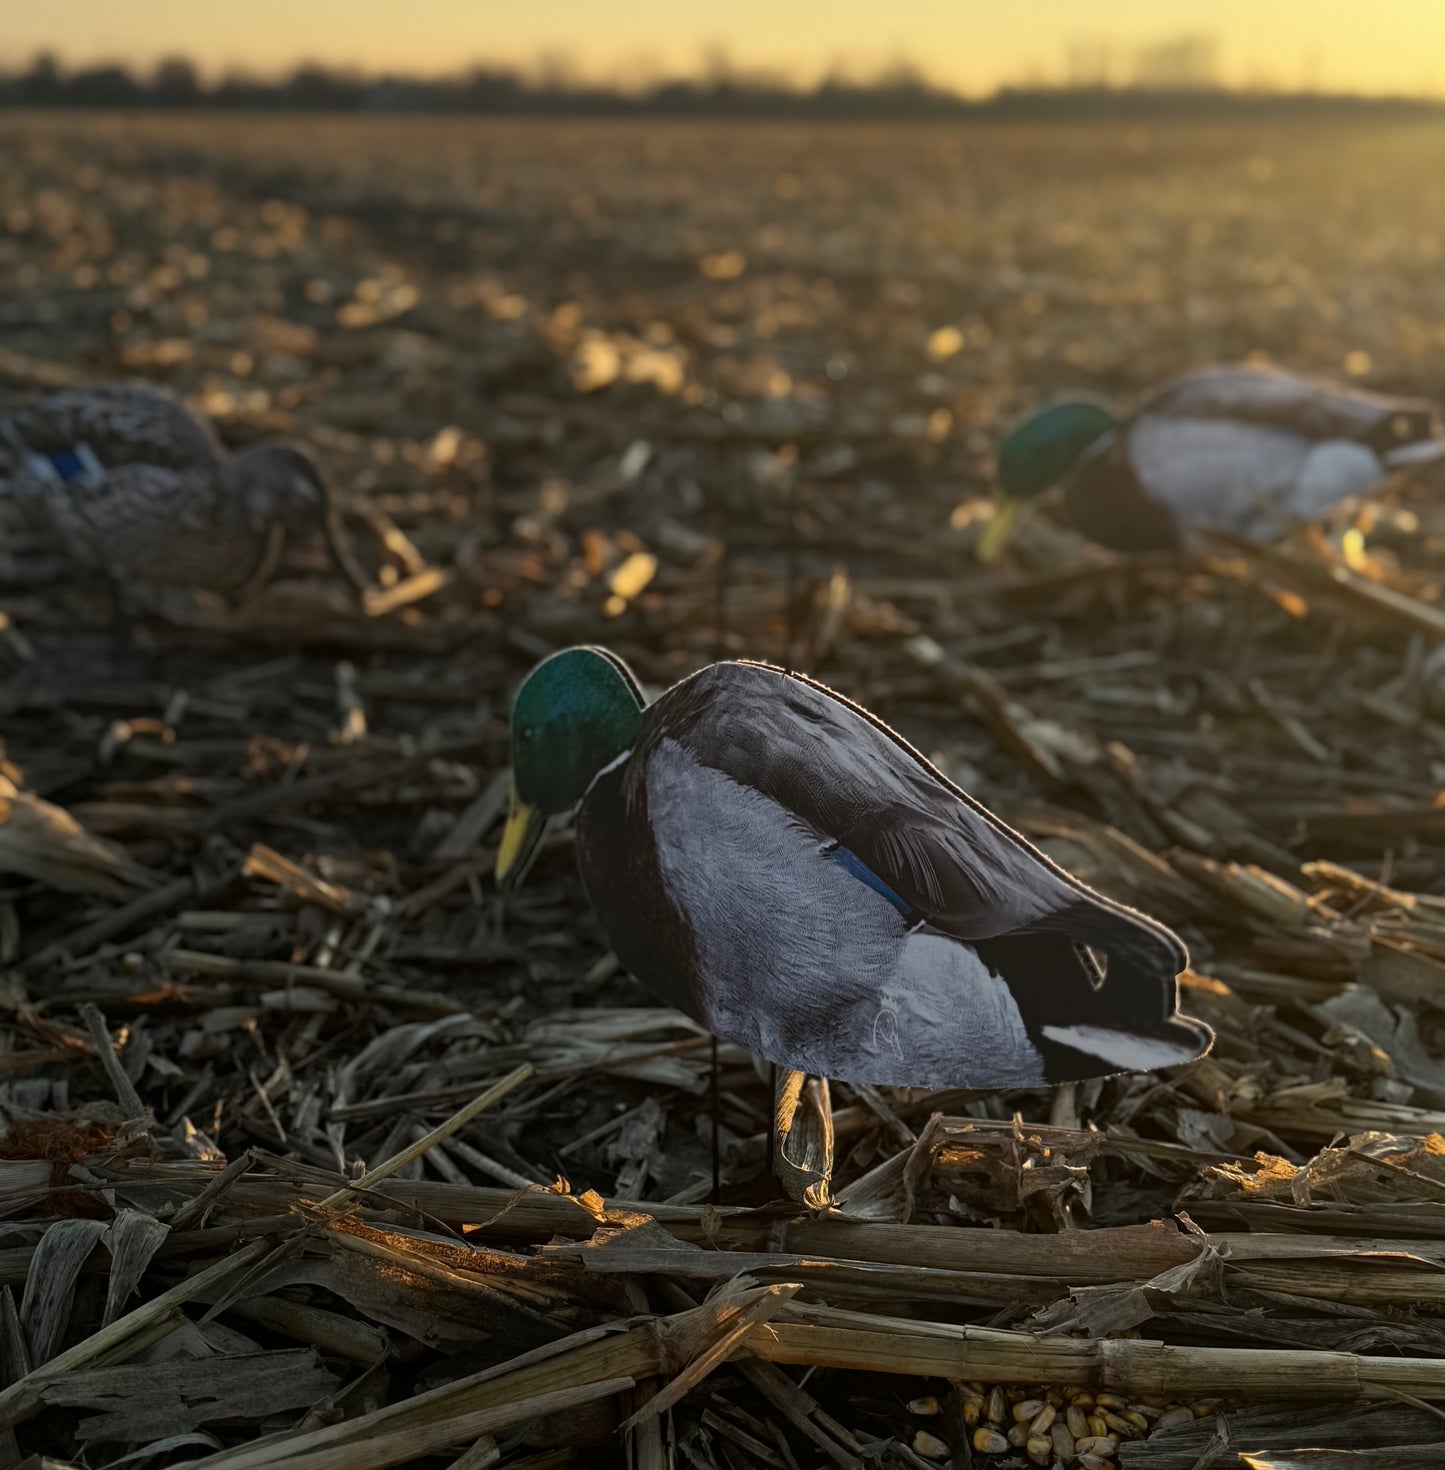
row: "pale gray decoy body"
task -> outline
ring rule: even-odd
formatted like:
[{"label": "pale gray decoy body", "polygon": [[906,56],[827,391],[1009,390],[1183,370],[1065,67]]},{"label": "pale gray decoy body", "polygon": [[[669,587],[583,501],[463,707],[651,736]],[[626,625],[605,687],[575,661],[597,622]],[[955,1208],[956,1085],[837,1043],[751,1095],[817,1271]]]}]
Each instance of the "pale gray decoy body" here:
[{"label": "pale gray decoy body", "polygon": [[1413,471],[1445,457],[1440,416],[1433,403],[1303,378],[1277,369],[1239,366],[1196,370],[1162,385],[1121,418],[1096,401],[1074,400],[1051,404],[1020,425],[1001,446],[999,458],[1000,514],[984,540],[987,554],[1002,546],[1019,506],[1059,484],[1072,519],[1089,539],[1122,552],[1160,551],[1188,545],[1198,532],[1222,531],[1263,543],[1280,535],[1293,524],[1315,522],[1347,503],[1378,491],[1396,471]]}]

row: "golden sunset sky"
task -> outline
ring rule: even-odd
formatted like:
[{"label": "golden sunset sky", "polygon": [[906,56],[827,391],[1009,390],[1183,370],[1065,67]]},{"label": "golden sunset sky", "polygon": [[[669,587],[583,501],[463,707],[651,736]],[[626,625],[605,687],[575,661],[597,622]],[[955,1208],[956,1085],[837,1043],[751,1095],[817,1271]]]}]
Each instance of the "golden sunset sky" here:
[{"label": "golden sunset sky", "polygon": [[600,78],[694,72],[708,47],[723,46],[734,65],[782,71],[806,81],[837,63],[866,72],[904,56],[934,80],[975,94],[1029,77],[1061,78],[1070,42],[1107,44],[1115,80],[1130,79],[1132,53],[1140,46],[1190,33],[1217,39],[1220,77],[1230,83],[1437,94],[1445,90],[1445,0],[1061,0],[727,0],[720,5],[691,0],[547,0],[522,6],[510,0],[104,0],[5,0],[0,59],[12,66],[44,47],[75,63],[117,59],[144,64],[168,53],[186,53],[212,73],[230,67],[272,72],[306,58],[367,69],[425,73],[456,71],[481,60],[528,64],[544,54],[567,57],[579,74]]}]

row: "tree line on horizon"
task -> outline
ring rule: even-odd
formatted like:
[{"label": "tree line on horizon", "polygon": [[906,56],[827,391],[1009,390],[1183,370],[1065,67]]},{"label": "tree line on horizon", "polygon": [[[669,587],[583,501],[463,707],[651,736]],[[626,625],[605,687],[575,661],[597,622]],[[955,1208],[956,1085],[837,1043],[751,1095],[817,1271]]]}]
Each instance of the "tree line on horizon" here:
[{"label": "tree line on horizon", "polygon": [[1212,81],[1138,78],[1124,85],[1105,80],[1009,85],[982,99],[970,98],[932,83],[907,63],[896,63],[868,80],[832,75],[809,87],[776,78],[717,69],[694,78],[679,77],[631,87],[577,79],[563,71],[532,75],[507,67],[479,65],[455,77],[368,76],[353,70],[306,61],[283,76],[262,79],[233,73],[209,82],[187,57],[170,57],[144,73],[115,62],[66,69],[52,54],[41,54],[22,71],[0,73],[0,107],[96,109],[206,109],[487,114],[717,116],[771,118],[939,119],[978,116],[1062,116],[1334,110],[1405,113],[1440,110],[1442,103],[1430,99],[1296,91],[1234,90]]}]

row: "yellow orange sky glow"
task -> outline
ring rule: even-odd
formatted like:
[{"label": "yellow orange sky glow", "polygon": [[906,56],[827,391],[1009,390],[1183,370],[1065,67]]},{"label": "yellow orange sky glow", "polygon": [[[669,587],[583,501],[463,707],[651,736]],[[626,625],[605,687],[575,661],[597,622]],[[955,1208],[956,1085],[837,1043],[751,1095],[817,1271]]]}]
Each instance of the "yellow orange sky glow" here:
[{"label": "yellow orange sky glow", "polygon": [[1064,76],[1069,43],[1104,44],[1113,80],[1128,80],[1136,47],[1190,32],[1217,38],[1221,80],[1241,84],[1438,95],[1445,90],[1445,2],[1435,0],[1166,0],[900,0],[728,0],[724,5],[685,0],[548,0],[526,7],[499,0],[250,0],[229,6],[210,0],[60,0],[34,7],[7,0],[0,59],[11,66],[44,48],[76,63],[116,59],[145,65],[166,54],[186,53],[214,73],[231,66],[268,73],[308,58],[380,72],[447,73],[479,61],[532,63],[540,56],[565,57],[579,75],[640,78],[696,71],[708,47],[723,46],[735,65],[771,69],[806,81],[838,62],[865,73],[906,57],[934,80],[976,94],[1010,81]]}]

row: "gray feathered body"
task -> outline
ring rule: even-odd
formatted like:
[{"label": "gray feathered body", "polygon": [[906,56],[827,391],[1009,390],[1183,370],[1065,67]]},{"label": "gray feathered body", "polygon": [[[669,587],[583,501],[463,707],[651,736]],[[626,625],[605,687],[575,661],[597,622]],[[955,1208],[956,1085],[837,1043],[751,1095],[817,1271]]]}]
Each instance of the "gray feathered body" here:
[{"label": "gray feathered body", "polygon": [[1071,514],[1087,536],[1124,552],[1166,549],[1186,543],[1195,530],[1223,530],[1261,541],[1277,536],[1294,521],[1312,522],[1340,505],[1377,489],[1395,468],[1424,463],[1445,453],[1438,415],[1429,403],[1314,382],[1276,369],[1209,368],[1174,379],[1145,400],[1118,432],[1104,437],[1077,466],[1065,490]]},{"label": "gray feathered body", "polygon": [[763,665],[721,662],[676,686],[645,710],[634,747],[597,777],[578,811],[577,842],[583,881],[619,958],[639,979],[715,1033],[781,1064],[822,1075],[883,1084],[987,1088],[1032,1086],[1188,1061],[1208,1048],[1208,1030],[1176,1013],[1176,977],[1188,960],[1169,930],[1084,888],[968,797],[880,722],[817,684]]},{"label": "gray feathered body", "polygon": [[271,556],[271,536],[248,522],[241,500],[218,493],[215,472],[204,468],[174,469],[136,463],[116,467],[94,486],[50,485],[29,491],[30,506],[52,526],[65,560],[75,569],[92,570],[124,581],[201,588],[232,597],[263,577]]},{"label": "gray feathered body", "polygon": [[104,465],[144,464],[170,468],[216,465],[224,450],[209,426],[196,418],[177,399],[162,390],[142,385],[102,385],[83,389],[66,389],[7,413],[0,422],[0,456],[18,451],[23,455],[63,453],[87,444]]},{"label": "gray feathered body", "polygon": [[144,387],[104,387],[60,392],[0,418],[0,537],[10,546],[38,547],[59,556],[71,570],[100,574],[118,583],[200,588],[234,599],[261,585],[277,567],[289,531],[320,528],[330,511],[324,486],[308,457],[290,446],[261,446],[227,457],[210,429],[167,394]]}]

